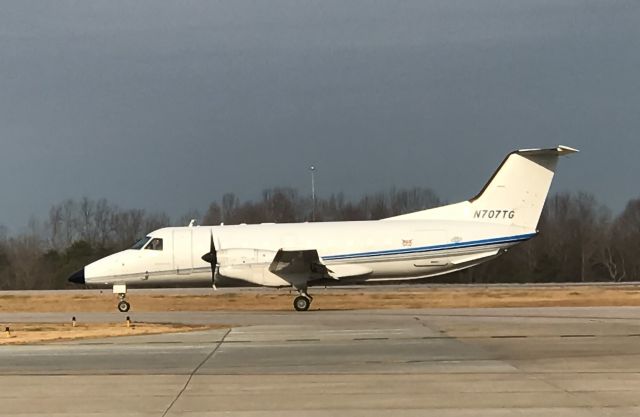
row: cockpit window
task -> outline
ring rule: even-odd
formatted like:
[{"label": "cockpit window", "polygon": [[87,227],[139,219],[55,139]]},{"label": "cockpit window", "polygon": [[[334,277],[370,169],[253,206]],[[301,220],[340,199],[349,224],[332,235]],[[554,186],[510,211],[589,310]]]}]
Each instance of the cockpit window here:
[{"label": "cockpit window", "polygon": [[163,249],[163,240],[159,238],[155,238],[151,240],[151,242],[144,248],[148,250],[153,250],[162,251]]},{"label": "cockpit window", "polygon": [[151,238],[152,237],[147,236],[138,240],[130,249],[139,250],[141,249],[148,243]]}]

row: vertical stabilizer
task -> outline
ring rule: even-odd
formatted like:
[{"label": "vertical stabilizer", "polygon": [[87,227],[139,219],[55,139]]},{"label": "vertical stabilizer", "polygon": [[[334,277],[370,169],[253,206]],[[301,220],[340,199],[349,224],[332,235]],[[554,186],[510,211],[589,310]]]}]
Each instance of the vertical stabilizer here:
[{"label": "vertical stabilizer", "polygon": [[528,230],[535,231],[551,184],[559,157],[577,152],[578,150],[564,146],[548,149],[527,149],[515,151],[508,155],[491,178],[476,197],[464,202],[390,218],[389,220],[418,220],[422,219],[457,220],[465,220],[512,225],[522,227]]}]

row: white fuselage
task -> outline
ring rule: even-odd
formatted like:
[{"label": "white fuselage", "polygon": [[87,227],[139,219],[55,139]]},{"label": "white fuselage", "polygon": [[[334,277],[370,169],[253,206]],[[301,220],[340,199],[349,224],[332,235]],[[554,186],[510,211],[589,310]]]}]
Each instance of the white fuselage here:
[{"label": "white fuselage", "polygon": [[307,287],[316,285],[361,283],[382,280],[402,280],[429,277],[467,268],[498,256],[511,246],[531,238],[537,233],[537,226],[560,156],[574,154],[577,150],[563,146],[546,149],[525,149],[512,152],[507,156],[479,194],[467,201],[374,221],[186,227],[165,228],[153,232],[129,249],[94,262],[71,276],[69,282],[106,285],[122,284],[131,285],[184,286],[198,284],[222,285],[234,283],[279,287],[292,286],[302,294],[293,302],[296,309],[307,310],[311,299],[306,292]]},{"label": "white fuselage", "polygon": [[85,267],[86,284],[172,285],[212,284],[212,266],[200,258],[208,252],[213,238],[220,263],[217,284],[224,285],[225,279],[240,280],[251,284],[277,287],[290,285],[289,281],[269,272],[268,268],[278,250],[317,249],[321,262],[334,272],[334,284],[371,281],[424,278],[470,267],[498,255],[512,245],[530,238],[535,234],[519,226],[464,221],[404,220],[392,221],[373,221],[215,226],[177,227],[160,229],[149,234],[150,238],[163,239],[163,250],[128,249],[97,261]]}]

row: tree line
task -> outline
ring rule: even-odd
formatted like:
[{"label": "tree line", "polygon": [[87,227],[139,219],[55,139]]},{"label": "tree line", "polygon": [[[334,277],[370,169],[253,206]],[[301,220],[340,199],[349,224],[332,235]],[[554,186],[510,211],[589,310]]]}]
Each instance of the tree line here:
[{"label": "tree line", "polygon": [[[196,210],[192,210],[173,222],[168,215],[139,209],[122,209],[104,199],[94,200],[88,198],[70,199],[51,206],[48,217],[43,220],[31,219],[25,231],[11,235],[0,225],[0,289],[56,289],[68,287],[66,279],[72,272],[95,260],[128,247],[140,237],[153,230],[169,225],[186,225],[193,218],[203,225],[234,224],[245,223],[360,220],[374,220],[439,206],[445,203],[429,188],[395,189],[365,195],[358,199],[350,199],[341,193],[314,200],[290,188],[265,189],[259,199],[243,201],[230,192],[210,204],[203,214]],[[430,280],[438,282],[462,282],[479,283],[502,282],[558,282],[637,281],[640,270],[640,199],[631,200],[620,214],[614,215],[590,193],[556,193],[548,198],[539,224],[540,236],[515,247],[501,257],[472,269]]]}]

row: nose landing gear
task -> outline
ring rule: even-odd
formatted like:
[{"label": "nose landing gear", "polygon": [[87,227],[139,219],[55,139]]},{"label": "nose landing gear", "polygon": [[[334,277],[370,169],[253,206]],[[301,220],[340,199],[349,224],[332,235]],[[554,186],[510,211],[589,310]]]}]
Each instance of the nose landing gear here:
[{"label": "nose landing gear", "polygon": [[[128,312],[130,308],[130,304],[122,298],[118,303],[117,307],[120,312]],[[121,294],[122,297],[125,295]]]},{"label": "nose landing gear", "polygon": [[118,294],[119,300],[118,304],[117,305],[117,309],[121,312],[128,312],[130,308],[130,304],[125,300],[127,290],[126,285],[113,285],[113,292],[114,294]]}]

